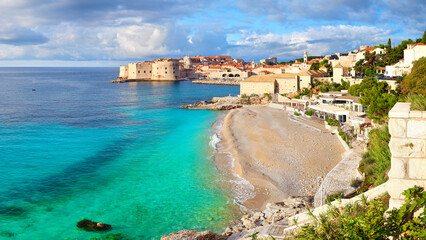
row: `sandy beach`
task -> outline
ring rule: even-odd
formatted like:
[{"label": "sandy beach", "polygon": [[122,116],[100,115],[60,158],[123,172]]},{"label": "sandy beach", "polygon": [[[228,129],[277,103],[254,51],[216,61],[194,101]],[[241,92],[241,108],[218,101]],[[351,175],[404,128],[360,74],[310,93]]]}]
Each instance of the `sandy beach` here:
[{"label": "sandy beach", "polygon": [[[223,120],[223,126],[219,136],[222,140],[218,145],[219,153],[214,160],[220,171],[230,174],[235,173],[247,180],[253,185],[256,196],[248,200],[244,200],[243,205],[251,209],[262,210],[267,203],[281,201],[291,196],[313,196],[319,187],[322,180],[329,171],[341,160],[341,156],[344,150],[336,137],[328,133],[311,128],[290,120],[287,112],[265,106],[250,106],[230,111]],[[308,123],[320,129],[324,126],[312,119]],[[234,168],[229,165],[229,153],[234,160]]]}]

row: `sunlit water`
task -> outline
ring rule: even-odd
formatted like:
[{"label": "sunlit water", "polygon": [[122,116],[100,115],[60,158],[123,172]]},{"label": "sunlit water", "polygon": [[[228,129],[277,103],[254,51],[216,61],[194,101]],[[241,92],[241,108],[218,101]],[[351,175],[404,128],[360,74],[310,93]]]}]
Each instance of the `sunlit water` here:
[{"label": "sunlit water", "polygon": [[214,133],[210,129],[217,117],[218,112],[181,109],[177,106],[211,98],[215,96],[237,95],[239,88],[230,86],[196,85],[189,82],[154,82],[115,84],[109,83],[117,74],[119,68],[0,68],[0,239],[80,239],[105,238],[107,233],[86,232],[76,228],[76,223],[85,218],[111,224],[114,229],[108,233],[120,233],[128,239],[156,239],[171,232],[186,229],[222,231],[235,216],[236,208],[231,199],[231,194],[219,184],[224,179],[217,171],[212,160],[215,151],[209,142]]}]

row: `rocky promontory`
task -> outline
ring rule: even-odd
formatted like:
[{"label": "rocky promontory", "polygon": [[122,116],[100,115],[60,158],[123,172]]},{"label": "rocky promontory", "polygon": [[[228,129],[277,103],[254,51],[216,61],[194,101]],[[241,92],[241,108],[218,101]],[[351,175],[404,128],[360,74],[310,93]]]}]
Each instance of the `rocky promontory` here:
[{"label": "rocky promontory", "polygon": [[262,105],[270,103],[270,98],[266,95],[259,96],[254,94],[253,96],[231,97],[233,96],[223,97],[215,97],[209,101],[203,101],[192,104],[184,105],[180,108],[189,109],[199,109],[219,111],[222,110],[229,110],[243,107],[243,105]]}]

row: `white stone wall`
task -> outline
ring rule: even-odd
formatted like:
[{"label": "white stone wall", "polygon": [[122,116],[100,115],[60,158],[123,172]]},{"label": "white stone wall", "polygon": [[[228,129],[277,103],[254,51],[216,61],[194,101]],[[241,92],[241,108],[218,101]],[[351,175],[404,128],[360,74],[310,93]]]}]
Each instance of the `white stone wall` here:
[{"label": "white stone wall", "polygon": [[295,76],[295,78],[281,79],[276,79],[277,84],[276,87],[275,92],[281,94],[292,93],[297,91],[300,90],[299,80],[299,76]]},{"label": "white stone wall", "polygon": [[180,69],[181,69],[179,61],[175,61],[172,60],[168,61],[158,61],[152,64],[152,74],[151,79],[154,80],[164,80],[168,81],[179,80],[181,79]]},{"label": "white stone wall", "polygon": [[120,70],[119,77],[123,79],[127,79],[128,77],[128,66],[120,66]]},{"label": "white stone wall", "polygon": [[267,93],[274,94],[275,86],[275,81],[273,82],[247,82],[244,81],[240,82],[240,95],[245,94],[249,96],[252,94],[263,95],[261,94]]},{"label": "white stone wall", "polygon": [[404,197],[401,193],[405,190],[416,185],[426,188],[426,111],[410,111],[411,103],[397,103],[389,113],[389,130],[391,135],[391,139],[389,145],[392,156],[391,161],[391,168],[388,174],[389,178],[388,185],[388,191],[391,196],[390,203],[390,208],[399,207],[404,203]]},{"label": "white stone wall", "polygon": [[343,68],[333,68],[333,82],[340,83],[341,83],[341,81],[343,74]]}]

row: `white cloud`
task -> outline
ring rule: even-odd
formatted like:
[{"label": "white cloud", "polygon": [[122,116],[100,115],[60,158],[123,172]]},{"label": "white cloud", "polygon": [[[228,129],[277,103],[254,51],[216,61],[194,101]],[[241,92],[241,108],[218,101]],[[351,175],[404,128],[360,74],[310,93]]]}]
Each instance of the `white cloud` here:
[{"label": "white cloud", "polygon": [[125,57],[144,57],[154,55],[160,55],[167,54],[168,52],[167,46],[164,44],[167,37],[167,30],[165,27],[158,25],[147,24],[143,25],[136,25],[130,26],[123,28],[119,28],[116,35],[117,45],[117,55]]},{"label": "white cloud", "polygon": [[251,33],[247,31],[242,31],[241,33],[243,40],[233,43],[237,52],[251,58],[258,56],[276,56],[282,59],[288,59],[303,56],[303,51],[307,50],[310,55],[323,55],[338,52],[345,52],[359,47],[359,45],[368,44],[373,44],[386,43],[387,38],[390,31],[375,27],[363,26],[340,25],[338,26],[323,26],[316,28],[308,28],[300,32],[294,32],[287,34],[277,34],[271,33],[263,34]]}]

